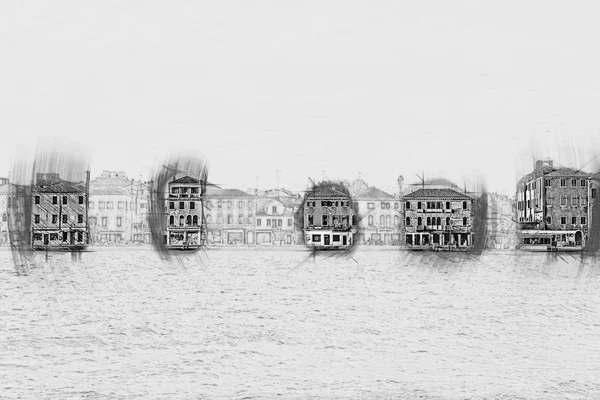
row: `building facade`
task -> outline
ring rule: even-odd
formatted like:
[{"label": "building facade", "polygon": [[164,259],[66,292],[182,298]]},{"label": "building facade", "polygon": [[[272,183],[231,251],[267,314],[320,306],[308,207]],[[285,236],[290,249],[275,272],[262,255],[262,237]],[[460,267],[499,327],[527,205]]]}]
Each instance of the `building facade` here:
[{"label": "building facade", "polygon": [[357,205],[357,209],[359,213],[360,229],[357,235],[357,244],[367,244],[400,245],[401,237],[401,224],[402,210],[400,206],[400,199],[375,187],[371,187],[352,198]]},{"label": "building facade", "polygon": [[294,209],[286,206],[284,203],[274,198],[259,198],[257,201],[256,220],[256,244],[262,244],[289,245],[298,243],[297,242],[294,220]]},{"label": "building facade", "polygon": [[302,218],[305,236],[304,240],[305,244],[311,247],[324,249],[335,248],[346,248],[354,245],[354,236],[358,229],[358,217],[352,203],[352,198],[340,187],[328,183],[319,185],[305,196]]},{"label": "building facade", "polygon": [[60,179],[58,174],[37,174],[35,183],[32,188],[31,223],[31,244],[34,249],[55,249],[76,250],[84,248],[88,243],[88,191],[85,184],[65,181]]},{"label": "building facade", "polygon": [[30,188],[25,186],[10,184],[7,179],[2,181],[6,182],[0,186],[0,246],[7,246],[11,244],[30,244],[30,235],[29,231],[30,225],[30,213],[28,212],[31,201],[31,195]]},{"label": "building facade", "polygon": [[418,189],[402,197],[404,212],[404,232],[406,246],[413,249],[468,249],[472,247],[473,241],[472,225],[473,219],[473,199],[465,194],[452,189],[442,188],[435,188],[431,189]]},{"label": "building facade", "polygon": [[551,247],[583,247],[587,238],[590,216],[589,203],[591,174],[570,168],[558,168],[554,167],[552,160],[537,160],[533,171],[520,179],[517,185],[517,220],[519,224],[519,231],[524,240],[524,244],[545,244]]},{"label": "building facade", "polygon": [[164,237],[165,244],[170,247],[197,248],[204,244],[205,237],[204,224],[204,200],[206,192],[205,185],[202,181],[188,176],[184,176],[168,183],[168,191],[166,200],[167,204],[166,227],[167,232]]},{"label": "building facade", "polygon": [[255,215],[256,211],[256,197],[250,194],[237,189],[225,189],[210,187],[207,192],[205,212],[206,217],[207,235],[207,244],[220,245],[242,245],[247,244],[251,245],[256,243]]}]

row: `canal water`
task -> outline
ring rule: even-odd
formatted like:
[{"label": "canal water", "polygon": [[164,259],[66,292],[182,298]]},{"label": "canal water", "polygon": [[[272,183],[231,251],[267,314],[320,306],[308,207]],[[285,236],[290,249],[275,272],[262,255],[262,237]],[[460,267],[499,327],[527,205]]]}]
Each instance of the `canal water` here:
[{"label": "canal water", "polygon": [[66,253],[34,254],[26,266],[14,269],[9,251],[0,251],[0,398],[50,399],[351,398],[377,399],[600,399],[600,262],[573,255],[490,253],[478,258],[463,254],[424,254],[360,249],[349,256],[335,253],[313,256],[301,251],[210,251],[200,254],[180,254],[164,261],[148,248],[108,250],[71,255]]}]

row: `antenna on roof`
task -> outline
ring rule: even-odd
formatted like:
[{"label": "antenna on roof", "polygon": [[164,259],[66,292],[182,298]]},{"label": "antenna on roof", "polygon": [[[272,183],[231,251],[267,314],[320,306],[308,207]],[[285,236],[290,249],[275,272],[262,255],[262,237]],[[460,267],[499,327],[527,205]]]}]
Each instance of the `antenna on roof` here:
[{"label": "antenna on roof", "polygon": [[422,183],[422,187],[424,190],[424,172],[422,172],[423,177],[422,177],[417,174],[416,175],[420,180],[421,178]]}]

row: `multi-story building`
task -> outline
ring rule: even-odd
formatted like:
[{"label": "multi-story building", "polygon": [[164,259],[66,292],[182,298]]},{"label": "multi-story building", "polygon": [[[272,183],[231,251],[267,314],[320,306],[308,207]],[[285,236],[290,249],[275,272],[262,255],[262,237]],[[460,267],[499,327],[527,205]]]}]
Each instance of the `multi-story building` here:
[{"label": "multi-story building", "polygon": [[474,200],[469,196],[449,188],[421,188],[403,196],[405,244],[412,249],[468,249],[472,247],[473,241],[472,225]]},{"label": "multi-story building", "polygon": [[90,186],[89,213],[90,239],[92,243],[112,244],[138,242],[147,244],[150,240],[150,233],[147,216],[148,204],[148,189],[147,184],[127,178],[125,172],[103,171],[99,177],[91,181]]},{"label": "multi-story building", "polygon": [[210,187],[207,192],[207,197],[205,210],[207,229],[207,244],[220,244],[224,245],[251,244],[255,244],[255,223],[256,201],[255,196],[237,189],[223,189],[214,187]]},{"label": "multi-story building", "polygon": [[399,245],[401,238],[401,225],[400,220],[402,216],[402,211],[400,205],[400,199],[375,187],[371,187],[353,197],[354,202],[357,203],[360,221],[359,225],[360,229],[357,235],[357,244],[372,244]]},{"label": "multi-story building", "polygon": [[588,232],[590,213],[589,206],[590,186],[591,174],[582,171],[564,167],[558,168],[554,167],[552,160],[536,160],[533,172],[526,175],[517,182],[517,220],[520,226],[521,245],[527,248],[534,246],[549,248],[579,249],[584,247]]},{"label": "multi-story building", "polygon": [[88,187],[83,183],[68,182],[59,178],[58,174],[51,173],[43,174],[37,173],[36,181],[32,188],[31,221],[31,244],[34,249],[63,249],[74,250],[84,248],[88,242]]},{"label": "multi-story building", "polygon": [[30,188],[25,186],[10,184],[7,179],[3,179],[4,184],[0,185],[0,246],[7,246],[11,244],[29,244],[29,221],[30,213],[28,213],[28,207],[30,207]]},{"label": "multi-story building", "polygon": [[256,244],[275,244],[279,245],[288,244],[295,244],[297,240],[294,221],[294,209],[285,205],[282,201],[272,198],[260,198],[257,200],[256,221]]},{"label": "multi-story building", "polygon": [[512,199],[505,195],[501,195],[496,193],[486,193],[487,207],[487,218],[486,222],[488,227],[488,233],[485,243],[485,247],[489,249],[513,249],[518,245],[517,230],[517,225],[514,219],[516,205]]},{"label": "multi-story building", "polygon": [[305,244],[312,247],[325,249],[334,248],[346,248],[354,245],[354,236],[358,229],[358,221],[357,214],[348,191],[343,185],[328,182],[320,184],[306,194],[303,209],[298,211],[303,212],[302,218],[305,238]]},{"label": "multi-story building", "polygon": [[169,247],[197,248],[204,244],[205,235],[204,226],[204,201],[206,193],[206,183],[194,178],[187,176],[183,176],[168,183],[168,193],[166,197],[167,205],[165,244]]}]

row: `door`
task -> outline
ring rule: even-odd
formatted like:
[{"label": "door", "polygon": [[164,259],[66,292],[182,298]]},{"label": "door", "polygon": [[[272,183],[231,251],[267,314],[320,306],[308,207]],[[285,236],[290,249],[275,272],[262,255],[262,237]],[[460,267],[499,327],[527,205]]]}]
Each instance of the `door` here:
[{"label": "door", "polygon": [[44,245],[48,245],[49,243],[49,236],[48,234],[44,234],[43,237],[43,239]]},{"label": "door", "polygon": [[252,231],[248,231],[247,236],[247,244],[254,244],[254,232]]},{"label": "door", "polygon": [[330,245],[330,235],[324,235],[324,245]]},{"label": "door", "polygon": [[343,246],[346,246],[347,244],[347,236],[344,235],[342,238],[342,242]]},{"label": "door", "polygon": [[75,241],[75,239],[74,232],[71,232],[69,233],[70,237],[70,244],[73,245]]}]

